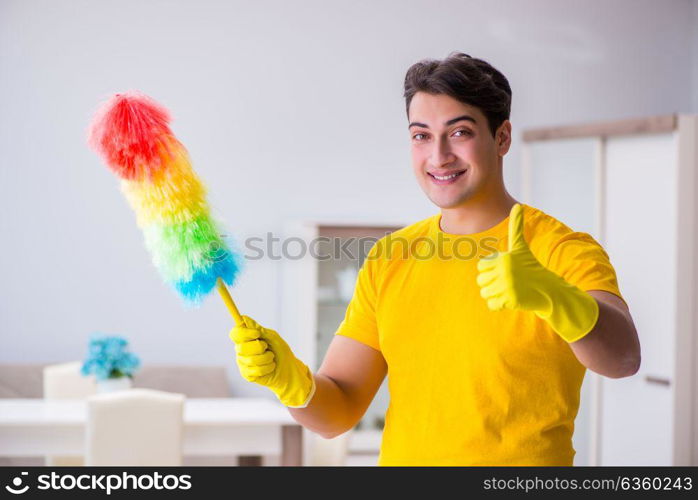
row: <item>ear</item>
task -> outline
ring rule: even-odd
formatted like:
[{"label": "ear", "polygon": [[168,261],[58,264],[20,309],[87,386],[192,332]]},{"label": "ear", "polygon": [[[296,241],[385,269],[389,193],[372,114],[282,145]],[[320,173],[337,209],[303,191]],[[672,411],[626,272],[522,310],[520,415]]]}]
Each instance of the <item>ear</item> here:
[{"label": "ear", "polygon": [[499,156],[504,156],[508,151],[511,145],[511,132],[512,128],[510,120],[505,120],[499,127],[495,136],[495,141]]}]

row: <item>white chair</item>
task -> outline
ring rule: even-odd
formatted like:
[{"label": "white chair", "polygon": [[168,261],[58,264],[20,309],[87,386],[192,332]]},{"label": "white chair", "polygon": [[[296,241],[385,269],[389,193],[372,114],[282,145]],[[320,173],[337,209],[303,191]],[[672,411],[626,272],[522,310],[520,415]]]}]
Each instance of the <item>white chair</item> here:
[{"label": "white chair", "polygon": [[[43,368],[43,391],[44,399],[48,400],[65,399],[84,399],[91,395],[96,394],[97,390],[96,380],[94,376],[83,376],[80,372],[82,363],[78,361],[66,363],[50,365]],[[45,456],[45,462],[47,466],[79,466],[84,465],[84,461],[83,457],[61,456]]]},{"label": "white chair", "polygon": [[81,362],[71,362],[68,363],[44,366],[43,375],[43,383],[44,387],[43,392],[45,399],[83,399],[98,392],[94,376],[83,376],[80,372]]},{"label": "white chair", "polygon": [[[149,364],[142,366],[134,376],[133,381],[133,388],[139,387],[183,394],[188,398],[224,398],[232,396],[230,389],[225,366]],[[188,456],[185,455],[181,464],[185,466],[230,466],[238,464],[238,456]]]},{"label": "white chair", "polygon": [[86,464],[93,466],[179,466],[182,461],[182,439],[183,427],[184,395],[146,389],[133,389],[96,395],[88,398],[88,420],[86,434]]}]

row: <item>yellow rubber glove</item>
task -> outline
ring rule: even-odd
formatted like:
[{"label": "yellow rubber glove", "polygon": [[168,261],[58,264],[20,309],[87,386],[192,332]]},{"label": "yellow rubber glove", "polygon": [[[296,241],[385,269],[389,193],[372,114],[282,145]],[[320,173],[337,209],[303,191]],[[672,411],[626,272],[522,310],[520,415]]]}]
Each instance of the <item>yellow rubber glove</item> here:
[{"label": "yellow rubber glove", "polygon": [[489,309],[494,311],[508,309],[532,311],[539,317],[547,321],[555,332],[568,342],[573,342],[583,337],[591,331],[597,322],[599,311],[598,303],[593,297],[546,268],[538,261],[529,248],[524,238],[523,206],[515,204],[510,213],[508,251],[483,258],[478,262],[478,272],[477,283],[481,289],[481,295],[487,302]]},{"label": "yellow rubber glove", "polygon": [[229,335],[235,344],[237,366],[243,378],[267,387],[273,391],[281,403],[288,407],[295,408],[303,408],[308,405],[315,392],[315,383],[313,375],[309,368],[302,362],[296,358],[288,345],[276,331],[264,328],[247,316],[243,316],[244,325],[234,326]]}]

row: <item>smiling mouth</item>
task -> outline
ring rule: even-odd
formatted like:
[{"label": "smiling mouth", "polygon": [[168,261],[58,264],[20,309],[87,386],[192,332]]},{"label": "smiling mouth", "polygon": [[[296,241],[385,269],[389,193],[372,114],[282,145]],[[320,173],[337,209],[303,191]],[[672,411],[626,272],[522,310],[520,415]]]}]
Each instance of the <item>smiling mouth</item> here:
[{"label": "smiling mouth", "polygon": [[427,172],[428,175],[437,182],[439,183],[443,183],[455,180],[457,178],[466,172],[467,172],[467,169],[459,172],[455,172],[451,174],[443,176],[438,176],[434,174]]}]

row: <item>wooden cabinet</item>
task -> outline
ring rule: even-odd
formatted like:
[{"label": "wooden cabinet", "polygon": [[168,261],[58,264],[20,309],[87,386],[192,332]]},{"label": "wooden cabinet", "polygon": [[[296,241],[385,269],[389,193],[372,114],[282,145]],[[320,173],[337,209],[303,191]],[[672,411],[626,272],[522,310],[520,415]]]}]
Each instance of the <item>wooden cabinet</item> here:
[{"label": "wooden cabinet", "polygon": [[636,376],[612,380],[587,370],[575,432],[576,465],[698,465],[698,331],[698,268],[697,261],[698,189],[698,116],[670,115],[643,119],[531,130],[524,132],[523,171],[524,201],[558,218],[574,229],[591,233],[606,249],[617,272],[621,292],[628,303],[639,334],[642,350],[642,366]]}]

